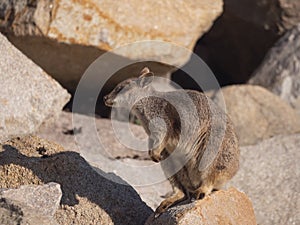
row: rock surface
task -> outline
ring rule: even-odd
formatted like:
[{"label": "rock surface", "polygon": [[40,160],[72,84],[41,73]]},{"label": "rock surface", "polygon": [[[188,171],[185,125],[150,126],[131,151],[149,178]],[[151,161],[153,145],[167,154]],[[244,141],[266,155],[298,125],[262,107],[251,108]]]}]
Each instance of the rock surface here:
[{"label": "rock surface", "polygon": [[45,216],[35,213],[35,208],[30,207],[23,203],[21,203],[17,201],[9,199],[1,198],[0,201],[0,224],[11,225],[33,225],[42,224],[53,225],[57,225],[57,223],[54,218],[47,216]]},{"label": "rock surface", "polygon": [[255,70],[261,63],[265,55],[268,51],[284,33],[300,22],[300,1],[290,0],[243,0],[243,4],[238,0],[224,0],[224,12],[221,17],[217,20],[211,30],[200,39],[195,49],[196,53],[207,63],[219,79],[220,82],[224,85],[235,83],[243,83],[247,81]]},{"label": "rock surface", "polygon": [[[83,149],[97,149],[99,145],[98,139],[93,139],[89,131],[83,127],[77,125],[72,122],[72,113],[64,112],[63,112],[57,121],[49,126],[45,126],[41,128],[37,135],[51,141],[55,141],[69,151],[86,151]],[[133,182],[137,184],[141,177],[146,177],[142,168],[153,164],[148,155],[148,151],[141,151],[133,150],[123,145],[117,138],[115,132],[112,127],[111,121],[108,119],[95,118],[95,121],[98,133],[101,138],[103,145],[106,146],[109,159],[117,159],[124,164],[137,166],[133,173],[126,175],[133,177],[137,181]],[[154,210],[158,207],[159,203],[164,200],[163,196],[172,190],[170,183],[166,180],[152,185],[142,186],[133,186],[134,188],[139,194],[144,202]],[[134,136],[141,139],[148,138],[143,128],[137,125],[131,124],[130,128]],[[100,161],[101,158],[99,157],[97,168],[104,170],[107,166],[107,159]],[[80,121],[80,124],[86,124],[86,120],[90,118],[90,117],[73,113]],[[114,169],[114,173],[117,175],[121,175],[122,170]],[[83,146],[77,143],[79,140],[83,140]],[[160,174],[152,175],[159,177],[163,172],[159,170]]]},{"label": "rock surface", "polygon": [[294,109],[284,101],[277,96],[265,89],[259,86],[245,85],[235,85],[222,88],[216,95],[214,99],[216,102],[220,102],[221,98],[224,96],[227,112],[234,124],[239,140],[240,145],[246,145],[258,143],[260,141],[279,134],[291,134],[300,132],[300,117]]},{"label": "rock surface", "polygon": [[[60,42],[75,44],[97,46],[102,49],[109,50],[131,42],[146,40],[163,40],[173,42],[185,47],[191,49],[198,37],[210,28],[214,20],[222,11],[222,1],[205,0],[197,3],[191,0],[183,2],[178,0],[172,1],[141,2],[134,0],[113,2],[105,0],[97,1],[93,0],[79,1],[74,2],[67,0],[43,0],[32,3],[23,0],[16,2],[6,1],[2,2],[1,12],[5,15],[1,20],[7,26],[2,26],[2,32],[11,32],[17,35],[43,35],[55,39]],[[126,55],[126,57],[133,58],[140,58],[144,56],[137,53],[132,52],[128,54],[139,54],[137,55]]]},{"label": "rock surface", "polygon": [[261,66],[257,70],[249,82],[251,84],[260,85],[266,88],[282,98],[291,104],[300,114],[300,24],[293,29],[285,34],[269,52]]},{"label": "rock surface", "polygon": [[119,182],[126,183],[112,173],[108,174],[100,170],[97,172],[76,152],[66,151],[60,146],[39,138],[29,136],[21,139],[17,138],[3,144],[0,148],[0,188],[15,188],[27,184],[41,184],[50,182],[55,182],[60,184],[63,193],[60,207],[55,214],[56,221],[61,224],[143,224],[153,211],[142,201],[134,189],[128,185],[123,185]]},{"label": "rock surface", "polygon": [[[0,218],[1,216],[1,224],[17,224],[18,220],[20,220],[21,224],[31,224],[29,225],[42,224],[57,224],[53,218],[56,211],[58,209],[62,194],[59,184],[54,183],[50,183],[45,185],[37,186],[29,185],[31,186],[22,186],[17,189],[0,189],[1,209]],[[14,216],[8,216],[6,212],[10,211],[11,215],[16,215]]]},{"label": "rock surface", "polygon": [[36,213],[46,216],[53,216],[59,205],[61,199],[62,193],[60,187],[60,185],[52,182],[41,186],[31,185],[22,186],[17,189],[4,189],[0,190],[0,194],[2,198],[7,198],[13,200],[22,202],[31,207],[34,208]]},{"label": "rock surface", "polygon": [[4,36],[0,34],[0,52],[2,53],[0,57],[0,139],[0,143],[14,136],[31,133],[38,129],[41,124],[57,117],[70,97],[66,90],[65,90],[55,81],[51,78],[41,69],[14,47]]},{"label": "rock surface", "polygon": [[[100,55],[109,50],[114,49],[129,43],[148,40],[164,41],[176,44],[165,49],[160,46],[146,44],[134,49],[126,49],[116,54],[130,59],[157,61],[164,61],[176,66],[182,65],[188,60],[190,53],[177,51],[176,45],[192,50],[198,38],[210,28],[214,20],[222,13],[223,0],[204,0],[196,2],[191,0],[185,1],[177,0],[157,1],[153,2],[132,0],[127,1],[91,0],[80,1],[58,0],[43,0],[31,2],[24,0],[15,1],[3,0],[1,4],[0,31],[7,33],[11,41],[50,74],[69,88],[74,88],[74,84],[78,81],[88,66]],[[160,66],[160,72],[170,71],[170,67]],[[15,37],[20,35],[24,37]]]},{"label": "rock surface", "polygon": [[203,199],[186,205],[176,206],[169,209],[164,213],[154,220],[153,216],[147,219],[146,225],[208,225],[206,224],[215,225],[240,224],[255,225],[256,223],[255,217],[251,201],[249,199],[245,194],[240,192],[233,188],[232,188],[227,191],[218,191]]},{"label": "rock surface", "polygon": [[[163,177],[163,179],[157,182],[153,182],[152,184],[144,185],[137,185],[133,186],[140,196],[143,201],[150,207],[155,211],[159,204],[164,200],[166,195],[170,194],[173,190],[171,185],[169,181],[165,177],[163,172],[160,167],[159,171],[154,170],[150,173],[147,174],[142,168],[153,165],[153,162],[149,160],[139,160],[127,158],[120,160],[124,163],[128,165],[133,165],[137,168],[131,174],[127,174],[127,176],[130,175],[134,178],[133,183],[139,183],[142,179],[146,180],[149,176],[154,177]],[[114,172],[118,175],[122,173],[120,172],[117,168]]]},{"label": "rock surface", "polygon": [[[42,126],[36,134],[38,136],[57,143],[63,146],[66,150],[79,152],[85,149],[94,149],[98,148],[100,144],[98,138],[93,138],[86,126],[87,122],[93,117],[74,113],[66,112],[62,112],[59,117],[60,118],[53,123],[45,126]],[[112,125],[111,120],[95,117],[95,123],[98,134],[101,138],[101,142],[106,149],[107,156],[112,159],[121,159],[128,158],[144,160],[145,159],[150,159],[148,155],[148,151],[142,151],[134,150],[124,144],[121,140],[117,138],[115,129]],[[141,140],[146,139],[147,135],[141,126],[130,124],[130,129],[135,137]],[[118,135],[122,136],[123,132]]]},{"label": "rock surface", "polygon": [[254,208],[257,221],[258,224],[272,225],[275,224],[300,224],[300,216],[299,212],[300,206],[300,193],[299,195],[300,185],[299,181],[300,177],[300,168],[299,164],[300,156],[300,134],[294,134],[296,135],[284,136],[277,136],[271,139],[266,140],[256,145],[241,148],[241,157],[240,170],[229,184],[238,187],[240,190],[245,191],[252,201]]}]

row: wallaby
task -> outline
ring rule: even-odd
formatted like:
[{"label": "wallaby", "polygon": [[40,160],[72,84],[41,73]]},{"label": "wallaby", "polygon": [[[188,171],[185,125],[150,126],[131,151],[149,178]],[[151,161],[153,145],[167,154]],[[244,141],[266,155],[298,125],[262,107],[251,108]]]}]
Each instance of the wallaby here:
[{"label": "wallaby", "polygon": [[164,212],[170,207],[184,200],[200,199],[209,194],[214,190],[218,190],[230,179],[236,174],[239,166],[239,150],[237,138],[233,128],[232,122],[222,109],[217,106],[208,98],[202,93],[190,90],[178,90],[167,92],[158,92],[150,85],[155,75],[146,67],[141,72],[139,77],[128,79],[118,84],[111,93],[104,97],[105,105],[112,107],[128,107],[132,106],[131,111],[140,121],[149,137],[149,154],[153,161],[160,162],[163,170],[171,183],[173,187],[173,194],[164,200],[155,211],[157,216]]}]

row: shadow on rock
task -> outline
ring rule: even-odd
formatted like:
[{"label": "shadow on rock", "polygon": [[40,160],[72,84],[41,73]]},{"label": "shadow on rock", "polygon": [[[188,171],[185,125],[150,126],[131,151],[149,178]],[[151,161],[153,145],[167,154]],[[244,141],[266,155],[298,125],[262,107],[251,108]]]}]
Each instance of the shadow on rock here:
[{"label": "shadow on rock", "polygon": [[[79,202],[79,198],[84,198],[97,205],[108,214],[111,220],[115,224],[143,224],[152,212],[152,211],[141,199],[135,190],[130,185],[122,185],[112,181],[122,179],[113,174],[108,174],[100,170],[97,173],[78,153],[72,152],[67,152],[60,149],[45,140],[33,137],[21,139],[15,139],[7,143],[0,148],[0,174],[2,178],[0,184],[2,188],[13,188],[25,184],[39,184],[51,182],[60,183],[63,194],[61,204],[68,207],[76,206]],[[101,174],[111,177],[113,179],[106,179]],[[97,222],[103,223],[101,215]]]}]

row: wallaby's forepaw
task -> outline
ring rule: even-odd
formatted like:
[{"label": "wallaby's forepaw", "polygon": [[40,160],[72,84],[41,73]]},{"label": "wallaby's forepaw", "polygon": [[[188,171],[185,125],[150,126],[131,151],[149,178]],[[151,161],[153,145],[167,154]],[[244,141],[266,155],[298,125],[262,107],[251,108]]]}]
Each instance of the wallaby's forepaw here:
[{"label": "wallaby's forepaw", "polygon": [[165,147],[165,143],[163,142],[159,139],[155,137],[150,137],[149,141],[149,145],[150,149],[148,153],[149,153],[150,158],[155,162],[160,162],[162,159],[161,153],[162,153]]},{"label": "wallaby's forepaw", "polygon": [[153,150],[149,150],[149,155],[151,159],[155,162],[160,162],[161,160],[161,156],[159,151]]},{"label": "wallaby's forepaw", "polygon": [[161,214],[157,212],[156,213],[155,211],[154,216],[155,219],[159,217]]},{"label": "wallaby's forepaw", "polygon": [[167,211],[167,209],[174,203],[167,201],[169,200],[164,200],[158,207],[155,211],[155,218],[156,218],[162,214],[163,213]]}]

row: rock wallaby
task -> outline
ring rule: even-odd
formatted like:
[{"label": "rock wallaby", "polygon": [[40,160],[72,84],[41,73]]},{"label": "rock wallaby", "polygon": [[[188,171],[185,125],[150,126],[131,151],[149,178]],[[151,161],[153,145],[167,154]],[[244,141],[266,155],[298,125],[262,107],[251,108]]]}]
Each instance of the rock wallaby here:
[{"label": "rock wallaby", "polygon": [[130,107],[133,114],[135,114],[142,124],[149,137],[149,154],[153,161],[160,162],[163,170],[173,187],[173,193],[162,202],[156,210],[156,215],[160,215],[170,207],[185,200],[201,199],[213,191],[219,189],[236,174],[239,166],[239,150],[237,138],[233,128],[232,122],[222,109],[218,107],[202,93],[190,90],[179,90],[167,92],[161,92],[157,91],[150,85],[155,75],[146,67],[141,72],[139,77],[128,79],[118,84],[111,93],[104,97],[105,105],[112,107]]}]

